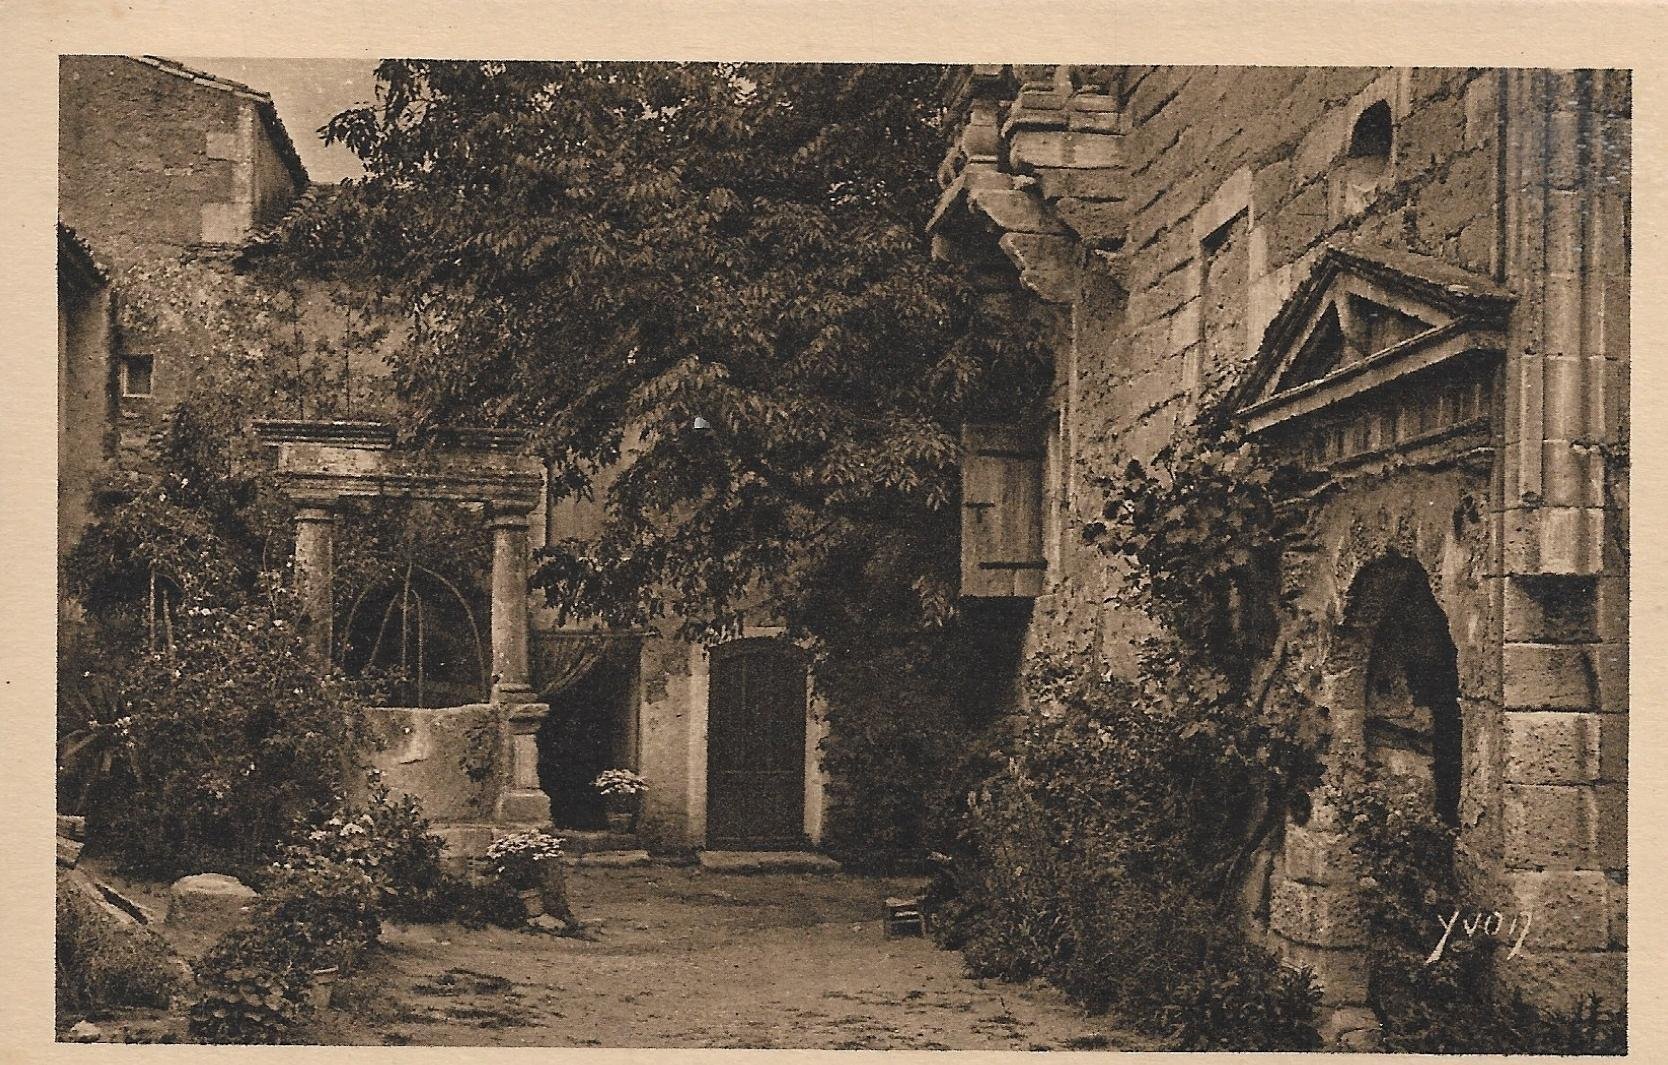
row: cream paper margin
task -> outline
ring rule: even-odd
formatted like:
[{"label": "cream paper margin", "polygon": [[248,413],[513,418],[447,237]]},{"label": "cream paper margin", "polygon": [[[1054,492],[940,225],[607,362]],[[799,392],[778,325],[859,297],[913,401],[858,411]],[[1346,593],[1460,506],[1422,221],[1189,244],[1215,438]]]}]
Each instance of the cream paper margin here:
[{"label": "cream paper margin", "polygon": [[[1036,1057],[1018,1052],[934,1052],[373,1048],[229,1048],[52,1044],[53,738],[55,591],[55,342],[56,56],[61,53],[143,53],[181,56],[575,58],[1329,65],[1634,67],[1634,292],[1649,294],[1668,286],[1662,227],[1668,208],[1663,115],[1668,98],[1668,5],[1648,3],[1422,0],[1290,2],[1059,0],[620,0],[572,2],[517,0],[243,0],[8,0],[0,5],[0,234],[0,683],[0,943],[0,1061],[280,1060],[445,1062],[472,1055],[503,1062],[838,1061],[997,1061]],[[1660,880],[1668,814],[1656,754],[1667,731],[1654,717],[1664,670],[1649,652],[1631,655],[1633,704],[1645,710],[1632,718],[1630,987],[1632,1059],[1668,1060],[1664,919],[1668,898]],[[1634,407],[1646,415],[1633,428],[1633,631],[1648,648],[1668,606],[1664,545],[1663,447],[1668,421],[1653,416],[1668,397],[1668,377],[1649,354],[1668,333],[1668,309],[1661,300],[1633,299]],[[1117,1060],[1176,1060],[1196,1055],[1125,1054]],[[1235,1055],[1254,1060],[1302,1060],[1303,1055]]]}]

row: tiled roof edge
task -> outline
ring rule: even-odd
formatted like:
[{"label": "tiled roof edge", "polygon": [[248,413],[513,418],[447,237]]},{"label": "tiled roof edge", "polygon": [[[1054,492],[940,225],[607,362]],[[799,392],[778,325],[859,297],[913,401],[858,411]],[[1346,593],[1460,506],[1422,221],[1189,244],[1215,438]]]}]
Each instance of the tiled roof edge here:
[{"label": "tiled roof edge", "polygon": [[153,55],[127,57],[135,61],[175,77],[208,87],[231,93],[254,103],[282,159],[299,186],[304,189],[309,185],[310,179],[302,162],[269,94],[239,82],[190,67],[177,61]]}]

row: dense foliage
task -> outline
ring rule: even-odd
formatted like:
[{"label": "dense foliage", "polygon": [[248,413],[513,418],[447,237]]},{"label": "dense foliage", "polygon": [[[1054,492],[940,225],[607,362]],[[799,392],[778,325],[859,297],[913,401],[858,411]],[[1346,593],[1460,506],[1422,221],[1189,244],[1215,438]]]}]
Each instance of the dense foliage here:
[{"label": "dense foliage", "polygon": [[77,677],[81,690],[108,693],[85,706],[92,712],[65,740],[64,789],[88,815],[88,840],[109,848],[128,869],[166,878],[212,869],[246,877],[272,859],[296,818],[328,804],[341,793],[356,764],[359,702],[356,693],[333,676],[322,675],[300,634],[293,597],[274,584],[237,606],[203,605],[195,598],[183,598],[169,644],[131,659],[119,677]]},{"label": "dense foliage", "polygon": [[990,737],[1000,756],[966,800],[942,887],[946,934],[979,970],[1009,977],[1042,974],[1094,1009],[1109,1009],[1187,1049],[1302,1049],[1317,1046],[1318,995],[1309,976],[1286,968],[1240,932],[1239,891],[1290,809],[1300,808],[1319,771],[1307,699],[1279,653],[1279,564],[1287,518],[1276,503],[1292,477],[1235,440],[1219,437],[1179,439],[1147,464],[1131,463],[1103,484],[1109,499],[1102,519],[1085,530],[1123,577],[1114,598],[1158,624],[1139,649],[1139,667],[1129,680],[1113,676],[1096,653],[1085,650],[1037,655],[1024,673],[1023,714]]},{"label": "dense foliage", "polygon": [[393,795],[377,771],[369,771],[363,799],[341,805],[298,826],[274,867],[274,873],[320,866],[340,866],[359,870],[369,878],[372,898],[381,914],[397,918],[425,915],[434,895],[440,891],[444,879],[440,863],[443,841],[433,833],[416,800],[408,795]]},{"label": "dense foliage", "polygon": [[[531,427],[562,492],[598,497],[606,518],[592,536],[551,544],[535,577],[562,614],[633,624],[668,616],[690,635],[712,635],[748,615],[775,615],[816,644],[820,685],[841,693],[895,692],[830,703],[829,765],[866,802],[836,802],[833,835],[918,855],[922,779],[931,780],[958,737],[923,722],[954,719],[954,693],[933,694],[924,660],[943,660],[953,648],[957,487],[960,423],[1018,413],[1046,387],[1047,362],[1032,325],[992,313],[960,270],[932,262],[926,236],[942,149],[936,67],[387,61],[378,68],[378,102],[340,114],[325,130],[363,159],[367,177],[283,235],[272,261],[385,288],[410,325],[390,354],[408,428],[417,434],[445,423],[511,423]],[[888,675],[853,665],[842,683],[839,665],[882,660]]]},{"label": "dense foliage", "polygon": [[164,942],[146,929],[124,926],[105,913],[77,886],[60,879],[56,902],[55,1000],[59,1013],[72,1012],[86,1013],[127,1006],[165,1007],[180,984],[179,974]]},{"label": "dense foliage", "polygon": [[916,619],[944,612],[953,571],[918,555],[944,552],[947,541],[920,543],[913,530],[943,523],[953,497],[960,421],[1021,406],[1046,377],[1037,345],[986,316],[970,283],[929,260],[923,229],[936,193],[935,67],[387,61],[379,67],[379,103],[339,115],[326,129],[363,158],[368,177],[324,214],[290,233],[285,250],[316,267],[387,283],[413,324],[392,362],[414,429],[463,420],[528,424],[567,491],[586,493],[596,473],[629,452],[631,463],[607,489],[607,523],[595,542],[556,544],[538,576],[565,612],[634,621],[671,613],[703,629],[734,619],[745,600],[760,598],[793,617],[807,585],[838,578],[831,557],[852,543],[907,554]]},{"label": "dense foliage", "polygon": [[1304,1049],[1318,1043],[1313,1026],[1318,998],[1307,976],[1284,968],[1239,932],[1232,892],[1267,803],[1268,767],[1256,757],[1271,741],[1255,718],[1207,693],[1191,700],[1161,686],[1144,688],[1103,675],[1092,655],[1040,656],[1026,672],[1032,711],[1003,745],[1007,759],[967,797],[964,826],[951,848],[941,904],[948,943],[962,948],[975,971],[1010,978],[1043,975],[1094,1010],[1109,1010],[1185,1049]]},{"label": "dense foliage", "polygon": [[190,1010],[190,1031],[196,1038],[213,1043],[276,1043],[285,1041],[313,1007],[308,993],[321,971],[350,965],[377,940],[380,926],[372,877],[361,867],[320,857],[302,864],[289,863],[273,869],[247,923],[237,927],[217,941],[195,968],[201,994]]},{"label": "dense foliage", "polygon": [[1433,914],[1474,915],[1487,909],[1465,891],[1455,863],[1456,832],[1435,816],[1428,788],[1411,779],[1371,768],[1346,771],[1330,790],[1351,832],[1351,850],[1359,865],[1369,931],[1370,1003],[1382,1022],[1384,1048],[1391,1052],[1592,1054],[1626,1052],[1626,1008],[1590,997],[1581,1007],[1565,1012],[1537,1008],[1502,990],[1493,968],[1507,945],[1490,935],[1468,935],[1457,927],[1432,962]]}]

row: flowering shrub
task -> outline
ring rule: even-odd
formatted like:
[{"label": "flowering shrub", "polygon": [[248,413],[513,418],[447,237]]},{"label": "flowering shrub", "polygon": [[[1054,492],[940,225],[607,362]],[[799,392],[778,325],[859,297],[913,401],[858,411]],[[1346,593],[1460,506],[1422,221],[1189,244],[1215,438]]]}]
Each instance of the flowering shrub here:
[{"label": "flowering shrub", "polygon": [[563,855],[562,839],[535,830],[507,835],[496,840],[489,846],[486,856],[498,878],[507,885],[518,890],[530,889],[538,885],[542,876],[541,863],[559,860]]},{"label": "flowering shrub", "polygon": [[647,785],[641,776],[631,770],[618,768],[604,770],[593,782],[593,786],[603,797],[627,797],[640,795],[647,790]]},{"label": "flowering shrub", "polygon": [[355,760],[361,706],[356,690],[333,676],[320,676],[317,662],[299,633],[294,596],[271,583],[256,596],[234,608],[190,601],[180,610],[171,646],[144,654],[107,686],[112,697],[92,703],[94,716],[65,743],[98,738],[84,749],[101,751],[98,761],[69,762],[68,775],[79,777],[66,791],[82,796],[90,841],[104,844],[130,870],[169,878],[210,868],[254,879],[277,853],[295,818],[331,804]]},{"label": "flowering shrub", "polygon": [[409,795],[393,796],[378,770],[367,773],[367,797],[363,806],[340,805],[332,815],[311,827],[303,826],[301,838],[285,846],[280,862],[288,866],[304,866],[319,859],[359,869],[369,876],[378,908],[392,916],[410,917],[425,909],[429,896],[437,889],[442,876],[439,858],[445,843],[431,831],[417,801]]},{"label": "flowering shrub", "polygon": [[98,746],[111,755],[94,765],[69,766],[86,807],[88,839],[109,847],[126,868],[157,876],[178,876],[212,867],[252,879],[277,852],[295,818],[331,804],[354,760],[360,704],[354,689],[333,676],[319,676],[319,664],[298,632],[294,596],[275,584],[235,609],[194,603],[181,610],[171,648],[146,653],[109,687],[116,693],[73,738],[98,737]]}]

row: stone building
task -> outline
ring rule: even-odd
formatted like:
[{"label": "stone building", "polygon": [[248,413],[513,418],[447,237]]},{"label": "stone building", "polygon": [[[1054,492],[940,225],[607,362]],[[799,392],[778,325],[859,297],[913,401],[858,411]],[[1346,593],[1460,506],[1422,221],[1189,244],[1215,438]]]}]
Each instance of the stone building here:
[{"label": "stone building", "polygon": [[[463,585],[432,572],[414,587],[433,618],[428,645],[432,681],[409,708],[385,707],[379,714],[390,746],[378,759],[394,784],[419,793],[458,851],[476,851],[508,824],[558,824],[580,846],[643,847],[667,851],[807,848],[821,839],[825,783],[820,766],[821,714],[804,655],[765,619],[718,647],[690,643],[665,630],[609,631],[587,624],[561,625],[525,583],[530,553],[551,540],[590,533],[600,513],[592,501],[552,498],[544,471],[506,434],[462,434],[455,447],[427,464],[392,447],[387,427],[386,351],[401,329],[356,291],[322,280],[264,277],[251,266],[275,230],[334,195],[334,187],[311,183],[270,97],[257,89],[157,57],[66,56],[60,65],[60,556],[73,546],[100,496],[118,496],[154,474],[159,434],[192,390],[213,389],[245,365],[264,373],[289,358],[306,364],[252,410],[267,459],[281,466],[294,501],[302,590],[311,603],[320,647],[351,671],[368,663],[350,644],[363,615],[330,578],[352,510],[420,500],[474,529],[491,564],[475,585]],[[638,770],[650,786],[635,838],[610,838],[591,779],[613,766]],[[406,627],[400,589],[372,588],[378,612],[400,602],[396,632]],[[491,773],[472,750],[482,724],[490,725]],[[460,652],[443,662],[436,647]]]},{"label": "stone building", "polygon": [[[1508,919],[1533,910],[1534,930],[1498,974],[1537,1001],[1565,1005],[1590,993],[1622,1002],[1626,969],[1627,517],[1630,80],[1626,72],[1550,70],[983,66],[956,71],[946,84],[950,138],[932,230],[936,255],[980,267],[990,299],[1049,321],[1057,374],[1050,404],[1028,425],[968,428],[963,595],[1032,602],[1028,646],[1091,645],[1124,669],[1143,623],[1104,605],[1110,573],[1077,533],[1102,506],[1089,477],[1154,453],[1195,419],[1207,397],[1226,395],[1240,425],[1275,457],[1324,474],[1325,487],[1303,501],[1305,528],[1283,560],[1294,647],[1315,664],[1310,681],[1329,728],[1328,766],[1364,760],[1429,777],[1438,814],[1459,828],[1461,874]],[[1247,886],[1245,919],[1270,945],[1319,972],[1335,1038],[1369,1027],[1359,914],[1337,814],[1322,800],[1305,824],[1289,823]]]}]

